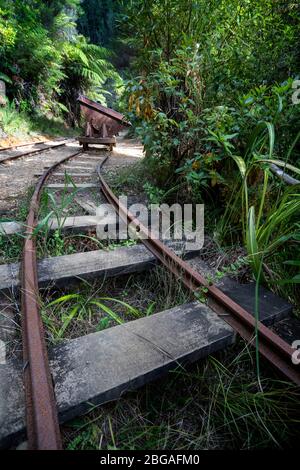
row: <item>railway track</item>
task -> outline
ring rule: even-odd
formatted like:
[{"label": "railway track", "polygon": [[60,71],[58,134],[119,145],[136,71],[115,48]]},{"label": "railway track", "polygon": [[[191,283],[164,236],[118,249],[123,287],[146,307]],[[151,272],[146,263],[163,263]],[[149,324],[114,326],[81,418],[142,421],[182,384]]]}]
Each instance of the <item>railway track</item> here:
[{"label": "railway track", "polygon": [[21,144],[17,144],[10,146],[6,147],[2,147],[0,148],[0,152],[13,150],[16,148],[26,147],[34,145],[41,145],[46,143],[48,141],[44,140],[46,141],[28,142]]},{"label": "railway track", "polygon": [[[77,150],[52,165],[45,171],[39,179],[32,197],[25,226],[26,228],[21,270],[22,276],[22,332],[24,375],[26,409],[27,433],[29,448],[35,449],[60,449],[61,445],[56,406],[42,323],[39,310],[39,295],[37,273],[36,267],[37,263],[34,230],[37,224],[40,197],[43,187],[56,168],[66,163],[73,158],[81,154],[82,150]],[[0,164],[4,164],[47,151],[63,147],[71,141],[69,139],[62,142],[45,145],[45,142],[38,142],[43,147],[23,152],[23,148],[33,144],[26,144],[5,148],[0,151],[9,152],[16,149],[16,153],[0,157]]]},{"label": "railway track", "polygon": [[[60,140],[43,142],[36,144],[26,144],[19,146],[11,147],[4,149],[0,152],[0,173],[1,177],[0,198],[0,205],[1,207],[0,214],[10,218],[12,212],[16,207],[16,202],[23,200],[27,197],[27,188],[34,183],[34,176],[37,172],[41,172],[60,158],[71,152],[75,141],[74,139],[58,139]],[[14,185],[10,184],[13,179]]]},{"label": "railway track", "polygon": [[81,154],[80,150],[51,166],[40,178],[31,200],[26,226],[27,227],[22,262],[22,329],[24,374],[27,417],[27,434],[30,448],[45,449],[61,449],[61,444],[55,399],[44,335],[43,327],[40,315],[36,252],[34,232],[38,222],[38,211],[41,192],[45,183],[56,168],[63,163]]},{"label": "railway track", "polygon": [[300,386],[300,368],[291,362],[291,358],[294,350],[283,340],[260,322],[255,320],[252,315],[226,295],[214,285],[210,285],[208,281],[191,267],[188,263],[183,260],[159,240],[156,239],[148,228],[143,225],[125,206],[121,204],[106,182],[101,173],[101,169],[106,160],[98,166],[98,173],[102,191],[111,205],[115,208],[121,218],[126,222],[130,223],[141,235],[141,241],[160,261],[179,280],[189,289],[193,292],[197,292],[201,287],[206,289],[209,304],[213,310],[225,320],[250,345],[255,346],[255,332],[258,331],[259,341],[259,350],[262,356],[266,359],[281,373],[287,378],[296,384]]},{"label": "railway track", "polygon": [[[61,443],[56,403],[44,336],[44,332],[40,314],[39,290],[37,272],[37,261],[35,241],[35,229],[38,223],[38,214],[41,192],[51,175],[57,170],[59,166],[79,156],[84,157],[82,151],[76,151],[53,165],[40,177],[31,200],[26,226],[27,227],[22,260],[22,332],[27,431],[29,449],[61,449]],[[213,285],[159,240],[154,237],[150,230],[146,227],[120,203],[105,180],[102,170],[109,157],[105,157],[98,166],[97,170],[101,192],[123,220],[130,223],[142,236],[141,241],[169,271],[191,291],[196,292],[202,288],[206,289],[208,305],[220,316],[250,345],[256,347],[256,330],[258,334],[258,342],[260,354],[286,378],[300,386],[300,375],[299,366],[294,365],[291,360],[293,351],[291,347],[262,323],[256,321],[251,314]]]},{"label": "railway track", "polygon": [[[44,141],[33,143],[27,143],[19,145],[3,148],[0,149],[0,165],[5,164],[14,160],[33,155],[42,153],[49,150],[54,149],[65,146],[69,142],[74,141],[71,139],[67,139],[59,142],[52,143],[48,141]],[[35,147],[36,145],[41,146],[42,144],[42,148],[34,148],[27,150],[29,151],[24,151],[18,152],[18,149],[22,149],[24,147],[28,147],[30,146]],[[8,152],[8,155],[2,156],[2,152]],[[17,150],[17,153],[9,154],[11,152]]]}]

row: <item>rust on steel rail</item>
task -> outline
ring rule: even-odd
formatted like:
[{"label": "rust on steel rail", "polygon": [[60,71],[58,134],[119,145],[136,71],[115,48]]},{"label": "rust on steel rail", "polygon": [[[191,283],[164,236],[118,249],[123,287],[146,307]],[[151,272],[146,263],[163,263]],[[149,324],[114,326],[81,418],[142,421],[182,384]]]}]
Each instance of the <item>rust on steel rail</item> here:
[{"label": "rust on steel rail", "polygon": [[31,141],[33,142],[28,142],[21,144],[23,143],[12,145],[13,146],[4,147],[0,147],[0,152],[4,151],[8,151],[19,147],[24,147],[33,145],[44,144],[48,142],[49,141]]},{"label": "rust on steel rail", "polygon": [[46,151],[66,145],[67,141],[62,142],[64,143],[59,143],[50,145],[45,148],[39,149],[32,149],[34,150],[28,152],[24,152],[20,154],[15,155],[11,155],[3,158],[0,158],[0,164],[1,164],[17,159],[21,158],[25,156],[29,156],[32,155]]},{"label": "rust on steel rail", "polygon": [[101,174],[101,169],[107,158],[98,166],[98,174],[101,185],[101,190],[107,199],[115,208],[122,220],[129,223],[142,235],[141,240],[144,245],[174,274],[176,278],[182,281],[186,287],[195,292],[201,287],[206,287],[210,307],[238,332],[242,338],[246,340],[250,345],[255,345],[255,331],[258,330],[259,346],[260,354],[265,358],[281,373],[287,378],[299,386],[300,386],[300,365],[293,364],[292,359],[293,349],[282,339],[259,321],[257,321],[253,316],[214,285],[210,285],[208,281],[177,255],[159,240],[153,237],[151,230],[146,227],[131,213],[127,209],[118,199],[112,191]]},{"label": "rust on steel rail", "polygon": [[26,226],[26,238],[24,244],[22,263],[22,330],[24,374],[26,409],[26,417],[28,444],[29,449],[44,450],[55,450],[61,448],[61,443],[56,404],[44,335],[43,325],[40,314],[40,308],[37,269],[37,261],[34,230],[37,224],[38,211],[41,191],[43,186],[55,168],[67,160],[81,153],[80,150],[56,163],[43,174],[37,184],[30,205]]}]

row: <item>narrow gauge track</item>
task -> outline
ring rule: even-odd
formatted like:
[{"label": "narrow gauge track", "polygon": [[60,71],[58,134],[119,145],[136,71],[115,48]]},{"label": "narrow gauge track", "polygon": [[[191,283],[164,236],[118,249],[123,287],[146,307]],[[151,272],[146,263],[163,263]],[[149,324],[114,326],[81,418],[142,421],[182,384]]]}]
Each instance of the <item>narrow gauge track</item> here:
[{"label": "narrow gauge track", "polygon": [[151,230],[144,226],[133,214],[129,212],[125,206],[121,204],[110,188],[101,174],[101,170],[108,157],[98,166],[98,174],[101,185],[101,190],[110,204],[112,204],[119,215],[124,221],[129,223],[142,235],[141,240],[144,245],[174,274],[176,278],[182,281],[187,288],[194,292],[203,287],[207,288],[209,306],[240,334],[250,345],[255,346],[255,331],[258,330],[258,340],[259,350],[262,356],[266,358],[275,368],[287,378],[299,386],[300,386],[300,366],[293,364],[292,360],[293,348],[268,328],[254,318],[253,316],[214,285],[212,285],[186,262],[179,257],[169,248],[160,241],[153,237]]},{"label": "narrow gauge track", "polygon": [[39,145],[47,143],[49,141],[38,141],[34,142],[34,141],[32,142],[27,142],[23,144],[17,144],[10,146],[6,147],[2,147],[0,148],[0,152],[12,150],[17,149],[15,148],[30,146],[35,145]]},{"label": "narrow gauge track", "polygon": [[[43,328],[39,310],[39,293],[37,273],[37,262],[34,232],[37,222],[40,195],[44,184],[56,168],[68,160],[82,153],[81,151],[69,156],[50,167],[39,180],[32,198],[27,223],[27,230],[23,253],[22,266],[22,325],[26,410],[27,432],[29,448],[34,449],[61,449],[61,443],[56,403],[47,354]],[[251,314],[227,296],[215,286],[210,284],[198,273],[160,241],[154,238],[150,230],[143,225],[121,204],[108,185],[102,175],[101,171],[108,158],[106,156],[97,169],[102,193],[124,221],[129,222],[142,234],[141,241],[187,288],[194,292],[203,287],[207,288],[209,306],[239,333],[250,345],[255,346],[255,331],[258,330],[259,346],[260,353],[279,371],[287,378],[300,386],[300,375],[299,366],[294,365],[291,360],[293,350],[288,344],[261,323],[256,321]]]},{"label": "narrow gauge track", "polygon": [[24,146],[37,145],[43,144],[45,146],[44,147],[37,149],[33,149],[26,152],[23,152],[12,155],[4,156],[5,157],[0,156],[0,165],[5,164],[11,161],[19,159],[25,157],[40,153],[45,152],[49,150],[61,147],[73,141],[73,139],[69,139],[61,142],[57,142],[54,144],[47,145],[48,141],[39,142],[35,143],[27,144],[23,144],[11,147],[4,148],[0,149],[0,152],[5,151],[15,150],[19,148],[23,148]]},{"label": "narrow gauge track", "polygon": [[82,153],[81,149],[53,165],[40,177],[31,200],[26,225],[26,236],[24,244],[22,263],[22,290],[22,330],[24,377],[26,409],[26,414],[28,445],[30,449],[61,449],[61,443],[55,397],[45,342],[43,326],[40,314],[39,301],[39,293],[37,271],[37,261],[34,230],[37,225],[40,196],[44,185],[55,169],[62,164]]}]

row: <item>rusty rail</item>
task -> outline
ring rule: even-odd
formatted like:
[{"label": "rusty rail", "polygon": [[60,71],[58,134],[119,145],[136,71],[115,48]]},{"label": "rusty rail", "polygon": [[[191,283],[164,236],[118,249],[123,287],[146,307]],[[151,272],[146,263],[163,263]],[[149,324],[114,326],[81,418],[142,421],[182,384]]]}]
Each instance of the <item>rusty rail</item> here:
[{"label": "rusty rail", "polygon": [[58,420],[57,409],[45,342],[43,326],[40,314],[40,308],[37,269],[37,262],[34,230],[37,225],[38,210],[41,192],[43,186],[51,174],[59,165],[82,152],[78,151],[56,163],[51,167],[40,177],[31,200],[26,226],[26,237],[23,250],[21,283],[22,297],[22,329],[23,351],[24,377],[26,408],[26,416],[28,445],[30,449],[43,450],[61,449],[61,443]]},{"label": "rusty rail", "polygon": [[257,322],[253,316],[214,285],[210,285],[203,276],[190,267],[191,266],[179,257],[159,240],[155,239],[150,230],[146,227],[131,213],[127,209],[118,199],[112,191],[101,174],[101,170],[108,157],[106,157],[102,163],[98,166],[98,174],[101,185],[101,190],[107,199],[113,206],[123,221],[128,222],[142,235],[141,241],[174,275],[179,280],[189,289],[193,292],[204,286],[207,290],[208,302],[211,308],[227,322],[245,340],[251,345],[255,347],[255,331],[258,330],[259,346],[259,352],[266,359],[282,374],[300,387],[300,365],[293,364],[291,359],[293,351],[289,344],[282,339],[259,321]]},{"label": "rusty rail", "polygon": [[[3,158],[0,157],[0,164],[6,163],[20,158],[40,153],[56,148],[62,147],[62,146],[71,141],[64,141],[64,142],[51,145],[50,145],[45,148],[37,149],[32,149],[34,150],[28,152],[24,152],[20,154],[15,155],[11,155]],[[15,146],[17,147],[13,147],[5,149],[1,149],[1,151],[8,150],[12,148],[18,148],[19,146]],[[29,145],[30,144],[25,144],[20,146],[21,147]],[[48,142],[39,142],[42,144],[46,144]]]},{"label": "rusty rail", "polygon": [[[61,449],[61,442],[57,409],[48,358],[40,309],[35,238],[35,229],[37,225],[40,196],[43,186],[53,171],[64,162],[83,152],[77,151],[56,163],[43,174],[37,184],[31,202],[26,226],[27,226],[22,262],[22,330],[27,432],[29,449],[48,450]],[[256,321],[251,314],[227,296],[215,286],[210,284],[198,273],[159,240],[155,239],[150,230],[141,223],[119,201],[106,182],[101,173],[101,169],[108,157],[106,157],[97,169],[102,191],[106,198],[114,207],[122,219],[127,222],[143,235],[142,242],[187,288],[194,292],[203,287],[207,288],[209,304],[211,308],[236,330],[250,345],[255,346],[255,327],[259,333],[259,351],[274,367],[290,380],[300,386],[300,375],[299,366],[294,365],[291,360],[292,348],[285,342],[261,323]]]},{"label": "rusty rail", "polygon": [[32,142],[27,142],[22,144],[16,144],[11,146],[5,147],[0,147],[0,152],[5,151],[7,151],[15,149],[19,147],[24,147],[32,145],[44,144],[48,142],[49,141],[34,141]]}]

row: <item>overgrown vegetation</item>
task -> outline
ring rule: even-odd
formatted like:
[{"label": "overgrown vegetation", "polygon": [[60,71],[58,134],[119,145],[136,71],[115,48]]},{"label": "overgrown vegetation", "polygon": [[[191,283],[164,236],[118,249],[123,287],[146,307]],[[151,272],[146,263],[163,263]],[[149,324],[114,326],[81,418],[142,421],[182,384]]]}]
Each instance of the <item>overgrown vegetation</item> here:
[{"label": "overgrown vegetation", "polygon": [[42,314],[49,341],[54,344],[64,339],[77,337],[86,334],[103,330],[110,327],[120,325],[126,322],[149,316],[153,314],[184,303],[194,297],[179,283],[171,283],[172,275],[164,268],[159,266],[149,272],[138,275],[126,276],[109,280],[82,281],[77,287],[72,287],[66,291],[50,291],[42,305]]},{"label": "overgrown vegetation", "polygon": [[127,83],[129,116],[145,146],[147,166],[156,184],[146,188],[155,199],[179,186],[178,194],[182,202],[206,202],[207,221],[211,220],[210,214],[214,214],[213,223],[207,228],[221,244],[243,244],[248,252],[254,275],[258,275],[258,260],[263,259],[262,280],[274,287],[281,278],[295,302],[296,287],[299,282],[299,267],[296,261],[299,257],[299,184],[291,189],[272,172],[274,165],[299,181],[299,129],[300,105],[295,103],[295,81],[299,77],[300,67],[297,51],[297,38],[300,32],[299,5],[292,1],[242,1],[166,0],[146,2],[141,1],[129,2],[122,24],[124,41],[133,47],[136,55],[132,67],[138,76]]},{"label": "overgrown vegetation", "polygon": [[[0,127],[4,133],[9,134],[15,131],[27,133],[35,127],[39,128],[44,119],[58,122],[62,131],[66,125],[73,127],[79,123],[79,112],[76,100],[80,93],[87,93],[90,97],[104,102],[107,95],[121,84],[121,78],[110,62],[111,52],[99,43],[92,43],[88,37],[78,33],[77,22],[83,12],[80,0],[53,0],[46,2],[34,0],[0,0],[0,79],[6,83],[6,88],[8,103],[0,112]],[[21,114],[16,120],[16,112]],[[21,130],[18,121],[22,124]]]},{"label": "overgrown vegetation", "polygon": [[93,409],[86,417],[76,419],[64,427],[65,446],[71,450],[90,449],[115,450],[200,450],[241,449],[292,448],[299,438],[299,415],[297,409],[298,393],[294,386],[270,377],[270,371],[264,369],[262,379],[263,392],[259,390],[257,380],[253,372],[253,356],[249,350],[241,344],[211,358],[188,370],[178,367],[166,380],[151,384],[136,392],[129,393],[119,401]]},{"label": "overgrown vegetation", "polygon": [[[107,251],[111,251],[123,246],[134,246],[138,241],[133,239],[120,240],[110,239],[100,240],[97,236],[95,228],[82,233],[73,233],[71,229],[69,231],[64,227],[68,217],[78,210],[76,206],[75,198],[78,193],[78,188],[66,171],[63,180],[64,186],[57,197],[50,191],[44,190],[41,195],[37,227],[32,231],[36,241],[37,257],[41,259],[73,254],[77,252],[84,252],[103,249]],[[11,263],[16,261],[20,261],[23,247],[26,227],[26,222],[30,201],[33,191],[33,186],[27,192],[26,196],[18,208],[17,213],[17,219],[20,223],[20,231],[10,235],[5,234],[0,228],[0,264]],[[10,222],[11,220],[2,218],[0,223]],[[69,192],[68,185],[74,186]]]},{"label": "overgrown vegetation", "polygon": [[[70,136],[80,121],[76,97],[81,93],[126,113],[133,125],[131,130],[144,144],[147,158],[135,165],[106,175],[117,194],[137,195],[148,203],[203,202],[206,206],[206,231],[212,248],[205,246],[202,256],[214,259],[215,276],[219,279],[228,274],[265,284],[299,306],[300,212],[299,54],[300,4],[291,0],[99,0],[0,0],[0,78],[6,85],[6,98],[0,97],[0,137],[37,133]],[[298,391],[290,384],[280,381],[259,357],[241,341],[225,352],[219,353],[188,370],[179,367],[164,381],[152,384],[114,404],[92,409],[89,414],[65,426],[65,446],[69,449],[174,449],[178,450],[275,448],[290,447],[299,439]],[[63,291],[51,287],[41,295],[41,311],[50,344],[122,324],[191,300],[190,294],[161,267],[147,274],[100,282],[82,282]],[[39,257],[49,257],[96,249],[112,250],[121,245],[129,246],[136,241],[114,242],[97,240],[94,233],[65,235],[63,228],[65,217],[76,212],[74,191],[62,191],[59,200],[49,193],[42,194],[39,224],[35,232]],[[0,263],[11,262],[20,259],[23,233],[8,237],[0,233]],[[17,219],[25,223],[29,201],[20,202]],[[201,288],[195,298],[205,303],[207,293]],[[55,219],[56,230],[49,230],[49,219]],[[73,181],[66,177],[66,185]]]}]

